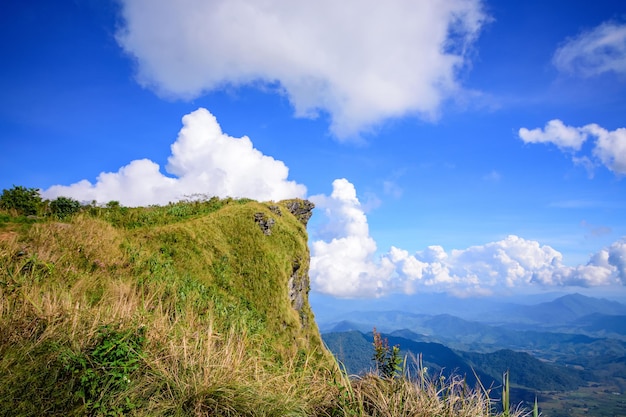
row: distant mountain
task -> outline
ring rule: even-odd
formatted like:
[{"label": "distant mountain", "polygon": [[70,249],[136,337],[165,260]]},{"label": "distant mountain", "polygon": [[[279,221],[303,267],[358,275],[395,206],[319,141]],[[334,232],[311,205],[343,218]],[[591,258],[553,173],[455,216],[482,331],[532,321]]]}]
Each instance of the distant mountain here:
[{"label": "distant mountain", "polygon": [[[455,351],[439,343],[416,342],[407,338],[383,334],[391,346],[398,345],[401,349],[401,355],[406,356],[410,374],[417,375],[417,362],[419,357],[431,377],[458,375],[466,378],[468,385],[476,386],[476,374],[485,387],[499,386],[504,372],[509,370],[512,384],[527,390],[542,390],[559,391],[572,390],[586,383],[583,373],[574,369],[541,361],[527,353],[504,350],[488,353],[482,353]],[[350,374],[362,374],[374,369],[372,335],[353,331],[323,334],[323,339],[329,349],[346,368]],[[409,331],[399,331],[407,335]]]},{"label": "distant mountain", "polygon": [[467,335],[474,334],[486,334],[490,332],[494,324],[516,324],[516,330],[527,329],[536,330],[540,327],[549,328],[573,324],[579,319],[592,314],[613,315],[626,315],[626,305],[610,300],[590,297],[579,294],[569,294],[550,301],[532,305],[508,304],[499,304],[489,313],[482,314],[472,321],[448,314],[419,314],[406,311],[393,310],[381,311],[351,311],[343,313],[336,320],[318,321],[321,332],[356,330],[367,332],[374,327],[383,332],[392,332],[399,329],[409,329],[415,332],[435,337],[442,337],[443,342],[448,335],[461,332]]},{"label": "distant mountain", "polygon": [[416,333],[408,329],[400,329],[402,330],[397,330],[390,333],[390,336],[403,338],[418,342],[431,342],[433,341],[431,337]]},{"label": "distant mountain", "polygon": [[512,384],[541,391],[557,391],[574,390],[586,383],[581,372],[561,366],[557,366],[540,361],[526,352],[517,352],[507,349],[485,354],[470,352],[460,352],[461,356],[468,361],[471,366],[482,371],[497,380],[503,373],[508,370]]},{"label": "distant mountain", "polygon": [[[401,349],[400,354],[407,358],[407,367],[411,375],[417,375],[418,369],[418,359],[421,355],[422,365],[428,369],[431,376],[443,375],[447,377],[454,375],[466,376],[468,384],[473,386],[477,383],[473,370],[464,359],[451,349],[439,343],[432,343],[418,342],[405,338],[389,335],[382,335],[387,339],[390,346],[398,345]],[[371,333],[365,334],[355,331],[322,334],[327,347],[346,368],[349,374],[362,374],[375,369],[375,364],[372,360],[373,354],[373,338]],[[491,384],[493,380],[488,375],[478,372],[481,379]]]},{"label": "distant mountain", "polygon": [[333,354],[337,360],[346,370],[349,375],[357,375],[366,373],[375,368],[373,360],[373,346],[371,341],[369,341],[363,333],[356,331],[349,331],[345,332],[336,332],[323,334],[322,338],[326,346]]},{"label": "distant mountain", "polygon": [[418,342],[408,339],[391,335],[382,335],[387,338],[390,346],[399,345],[402,355],[407,356],[410,368],[415,375],[418,371],[418,365],[417,361],[421,359],[422,365],[428,368],[428,372],[431,377],[437,377],[441,375],[447,378],[454,375],[457,375],[465,378],[469,386],[476,386],[478,381],[475,376],[479,376],[480,382],[488,386],[497,382],[479,369],[474,368],[462,357],[456,352],[444,345],[439,343],[425,342]]},{"label": "distant mountain", "polygon": [[324,333],[343,332],[357,331],[362,332],[366,332],[372,330],[372,326],[368,324],[360,323],[356,323],[352,321],[348,320],[344,320],[334,323],[329,323],[325,324],[323,330],[319,330]]},{"label": "distant mountain", "polygon": [[486,353],[501,349],[506,349],[530,351],[542,358],[554,360],[565,354],[572,355],[596,352],[599,338],[614,335],[620,331],[621,322],[609,318],[605,322],[612,327],[603,331],[603,322],[599,317],[595,320],[577,323],[553,329],[531,326],[531,330],[527,330],[528,326],[515,324],[497,325],[490,325],[486,323],[468,321],[447,314],[432,316],[391,311],[389,312],[364,312],[359,315],[355,313],[347,320],[320,326],[322,333],[356,331],[367,333],[375,326],[379,331],[398,337],[403,337],[414,341],[440,343],[458,350]]},{"label": "distant mountain", "polygon": [[469,320],[475,320],[496,309],[503,308],[516,300],[520,304],[529,304],[554,299],[557,295],[545,295],[539,298],[535,295],[522,298],[516,297],[509,297],[503,300],[496,298],[459,298],[443,293],[429,293],[406,295],[395,295],[378,299],[374,304],[370,300],[358,299],[346,299],[339,303],[332,297],[313,292],[310,295],[310,301],[317,318],[318,322],[325,323],[337,322],[352,317],[351,313],[369,311],[375,307],[377,311],[399,311],[407,313],[428,315],[449,314],[465,318]]},{"label": "distant mountain", "polygon": [[552,301],[538,304],[531,306],[520,306],[500,312],[495,320],[493,318],[488,321],[499,322],[508,322],[523,323],[537,325],[559,325],[571,323],[582,317],[596,313],[607,315],[626,315],[626,305],[611,300],[594,298],[576,293],[560,297]]},{"label": "distant mountain", "polygon": [[575,323],[577,327],[587,332],[600,334],[625,339],[626,337],[626,315],[609,315],[598,313],[594,313],[577,319]]}]

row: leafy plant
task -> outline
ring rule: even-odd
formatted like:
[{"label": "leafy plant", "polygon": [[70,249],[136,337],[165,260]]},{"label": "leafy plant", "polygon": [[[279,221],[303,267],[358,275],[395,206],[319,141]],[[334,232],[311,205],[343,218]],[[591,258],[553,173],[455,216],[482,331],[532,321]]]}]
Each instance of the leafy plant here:
[{"label": "leafy plant", "polygon": [[398,345],[390,347],[387,339],[382,337],[377,331],[375,327],[373,330],[373,336],[374,354],[373,358],[381,375],[385,378],[391,378],[402,374],[402,359],[400,356],[400,349]]},{"label": "leafy plant", "polygon": [[10,189],[4,189],[2,194],[0,197],[0,208],[7,210],[14,210],[19,214],[28,216],[29,215],[36,215],[42,204],[42,199],[39,193],[39,190],[35,188],[28,188],[21,186],[14,186]]},{"label": "leafy plant", "polygon": [[133,374],[140,368],[142,360],[142,349],[145,339],[145,327],[123,331],[114,329],[108,325],[99,327],[96,344],[86,352],[78,354],[67,354],[65,370],[79,380],[76,395],[83,401],[89,414],[104,415],[122,415],[137,406],[126,396],[122,395],[123,400],[119,400],[119,394],[124,392],[131,385]]},{"label": "leafy plant", "polygon": [[51,213],[61,220],[72,215],[78,212],[81,208],[80,202],[71,198],[65,197],[58,197],[58,198],[50,202],[49,206]]}]

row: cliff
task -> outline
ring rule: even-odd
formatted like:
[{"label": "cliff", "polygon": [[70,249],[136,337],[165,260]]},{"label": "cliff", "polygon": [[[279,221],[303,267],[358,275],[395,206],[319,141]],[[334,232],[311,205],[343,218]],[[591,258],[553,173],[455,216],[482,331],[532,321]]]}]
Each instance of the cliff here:
[{"label": "cliff", "polygon": [[[314,205],[304,200],[292,200],[274,203],[214,198],[206,201],[183,202],[163,207],[127,208],[112,204],[105,208],[92,206],[65,220],[2,216],[0,232],[0,415],[178,415],[233,414],[265,415],[269,409],[277,415],[292,410],[294,397],[298,397],[298,407],[318,407],[327,400],[306,392],[313,380],[327,378],[336,371],[332,356],[324,349],[308,300],[309,282],[308,277],[309,259],[306,226]],[[262,414],[256,414],[262,402]]]}]

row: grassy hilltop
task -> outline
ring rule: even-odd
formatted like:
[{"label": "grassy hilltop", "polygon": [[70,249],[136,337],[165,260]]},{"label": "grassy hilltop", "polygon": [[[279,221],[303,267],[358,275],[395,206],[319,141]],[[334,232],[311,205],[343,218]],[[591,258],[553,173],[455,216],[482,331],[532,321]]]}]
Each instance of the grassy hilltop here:
[{"label": "grassy hilltop", "polygon": [[184,416],[415,416],[493,416],[490,403],[480,391],[468,392],[460,381],[413,384],[402,378],[381,378],[373,375],[350,381],[324,347],[308,302],[308,254],[306,226],[313,205],[301,199],[272,203],[216,198],[170,204],[162,207],[127,208],[113,202],[104,207],[94,205],[79,207],[71,201],[41,202],[31,215],[0,205],[0,416],[78,416],[89,415]]}]

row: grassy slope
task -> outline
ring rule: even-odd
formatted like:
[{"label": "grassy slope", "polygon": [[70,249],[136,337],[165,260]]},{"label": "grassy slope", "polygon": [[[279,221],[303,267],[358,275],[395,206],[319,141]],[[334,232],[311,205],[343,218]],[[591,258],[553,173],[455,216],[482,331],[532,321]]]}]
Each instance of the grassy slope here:
[{"label": "grassy slope", "polygon": [[[490,402],[481,391],[469,391],[462,380],[451,378],[449,382],[421,380],[419,386],[401,378],[383,379],[373,375],[350,381],[324,347],[307,300],[309,256],[305,226],[286,208],[291,202],[264,204],[252,201],[212,200],[171,204],[167,206],[131,209],[122,207],[91,207],[64,221],[22,218],[14,213],[0,212],[0,416],[69,416],[98,415],[173,416],[495,416]],[[269,234],[263,233],[261,223],[275,220]],[[294,296],[294,289],[301,289],[301,300]]]},{"label": "grassy slope", "polygon": [[[306,275],[309,259],[305,227],[283,206],[270,212],[268,205],[249,201],[214,201],[202,203],[180,204],[161,208],[129,209],[123,208],[105,209],[95,208],[66,222],[44,221],[30,225],[11,221],[5,216],[0,238],[0,415],[72,414],[117,412],[190,415],[221,404],[234,403],[233,408],[262,406],[279,414],[286,409],[312,407],[324,399],[305,400],[317,394],[302,394],[298,404],[292,404],[295,385],[288,378],[315,378],[334,369],[332,359],[323,347],[308,302],[299,313],[292,307],[288,294],[288,282],[295,270]],[[275,220],[270,235],[265,235],[254,219],[257,212]]]}]

